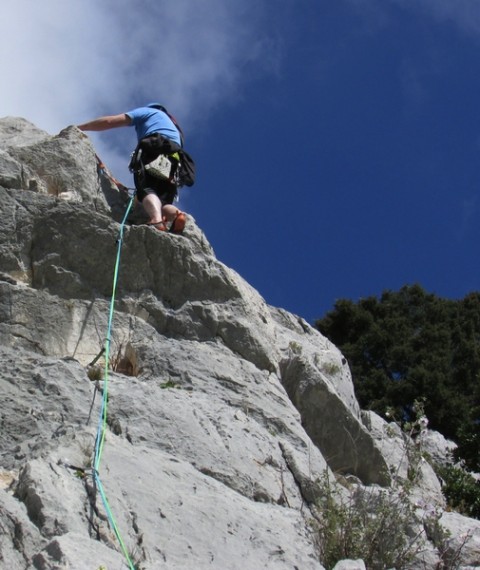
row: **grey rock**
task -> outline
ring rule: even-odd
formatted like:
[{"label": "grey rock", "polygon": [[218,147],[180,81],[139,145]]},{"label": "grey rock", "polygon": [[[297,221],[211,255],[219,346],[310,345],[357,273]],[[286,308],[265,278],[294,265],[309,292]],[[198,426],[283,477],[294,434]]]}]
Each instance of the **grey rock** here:
[{"label": "grey rock", "polygon": [[[312,439],[319,448],[333,470],[343,474],[354,474],[366,484],[376,483],[387,486],[390,478],[385,460],[376,446],[372,437],[364,427],[359,416],[359,411],[351,409],[337,390],[337,383],[304,356],[292,355],[283,362],[281,373],[282,381],[290,397],[300,412],[303,424]],[[341,417],[342,430],[337,429]]]},{"label": "grey rock", "polygon": [[445,507],[445,499],[442,493],[441,484],[433,468],[424,456],[424,452],[421,440],[414,440],[407,434],[394,422],[387,422],[373,412],[369,411],[362,412],[363,421],[367,428],[374,438],[376,446],[387,463],[393,484],[409,485],[412,502],[421,506],[430,505]]},{"label": "grey rock", "polygon": [[361,560],[343,560],[339,562],[334,566],[333,570],[366,570],[366,568],[365,563]]},{"label": "grey rock", "polygon": [[421,432],[419,436],[419,441],[423,450],[430,456],[432,463],[445,466],[454,464],[455,462],[453,454],[457,446],[453,441],[447,439],[441,434],[433,430],[426,429]]},{"label": "grey rock", "polygon": [[116,552],[101,542],[90,540],[88,544],[88,549],[85,548],[85,536],[69,532],[54,538],[39,552],[32,559],[33,566],[27,568],[51,569],[92,569],[96,570],[102,568],[125,568],[124,559],[121,554]]},{"label": "grey rock", "polygon": [[48,133],[40,129],[25,119],[20,117],[4,117],[0,119],[0,149],[5,149],[11,147],[16,147],[26,145],[30,145],[45,139],[49,137]]},{"label": "grey rock", "polygon": [[46,541],[41,535],[38,529],[35,525],[29,518],[24,505],[13,497],[11,493],[4,489],[0,489],[0,559],[2,563],[2,567],[14,570],[27,568],[34,555],[46,545]]},{"label": "grey rock", "polygon": [[[315,482],[329,467],[311,442],[277,375],[279,352],[275,346],[275,328],[268,305],[236,274],[217,261],[205,237],[191,218],[184,238],[160,233],[144,226],[128,225],[125,229],[115,322],[111,341],[110,363],[126,374],[111,374],[107,440],[101,473],[126,544],[143,568],[232,567],[232,553],[240,554],[237,567],[322,568],[308,525],[309,502],[318,496]],[[28,546],[9,547],[13,568],[28,564],[41,568],[73,567],[80,552],[88,551],[80,564],[117,564],[122,557],[94,485],[91,465],[101,386],[88,378],[88,364],[96,359],[104,345],[118,235],[117,209],[125,211],[125,198],[97,165],[91,145],[77,129],[71,127],[55,137],[44,136],[40,142],[5,145],[0,234],[0,349],[3,366],[0,381],[2,397],[1,470],[11,480],[8,503],[17,505],[33,536]],[[159,541],[157,525],[161,524],[166,538]],[[67,201],[61,195],[73,191]],[[117,200],[107,195],[117,191]],[[179,501],[187,506],[179,511]]]},{"label": "grey rock", "polygon": [[398,425],[393,422],[387,422],[374,412],[370,411],[362,411],[362,419],[364,424],[372,435],[375,441],[376,446],[381,450],[382,454],[386,461],[393,480],[399,479],[403,481],[407,480],[408,476],[409,464],[408,450],[406,444],[406,436]]},{"label": "grey rock", "polygon": [[453,560],[462,562],[460,567],[472,567],[476,568],[480,567],[480,521],[471,519],[454,512],[444,512],[439,520],[439,524],[442,530],[442,535],[434,537],[444,553],[442,557],[446,560]]},{"label": "grey rock", "polygon": [[[201,567],[209,561],[215,569],[225,567],[232,552],[240,553],[245,567],[291,568],[297,562],[304,568],[321,568],[311,542],[302,510],[308,508],[301,484],[309,478],[306,470],[327,468],[318,452],[312,449],[309,466],[296,463],[292,474],[291,468],[293,452],[286,461],[280,444],[306,446],[308,439],[297,423],[294,409],[291,420],[279,425],[273,410],[248,409],[249,402],[238,395],[237,403],[222,401],[227,392],[215,383],[215,369],[207,387],[200,368],[192,390],[188,390],[188,377],[182,389],[183,375],[193,367],[185,365],[185,371],[173,366],[175,357],[201,361],[207,355],[197,354],[201,348],[193,343],[189,352],[171,354],[166,358],[164,376],[142,380],[113,374],[111,378],[109,432],[100,473],[119,526],[131,550],[136,551],[143,568],[174,567]],[[29,559],[43,562],[45,568],[55,568],[58,561],[71,559],[81,543],[85,545],[95,537],[115,550],[116,545],[100,503],[91,508],[92,480],[77,475],[89,470],[100,397],[82,367],[76,361],[61,361],[36,355],[23,349],[2,349],[2,361],[9,373],[2,376],[1,389],[7,404],[2,411],[2,431],[2,465],[13,471],[20,470],[14,486],[14,497],[25,507],[26,519],[35,526],[37,550],[29,553]],[[271,425],[279,426],[286,432],[273,438]],[[234,364],[232,359],[218,364],[221,371]],[[98,558],[97,564],[108,562],[108,558]],[[93,401],[95,414],[89,413]],[[169,374],[169,365],[176,376]]]},{"label": "grey rock", "polygon": [[[129,556],[140,569],[322,569],[318,545],[322,539],[311,526],[319,508],[325,476],[333,480],[333,471],[357,480],[357,485],[391,485],[391,462],[374,429],[366,427],[355,396],[349,369],[340,351],[302,319],[269,305],[242,277],[217,260],[209,242],[190,215],[183,236],[159,232],[142,224],[146,216],[138,204],[131,209],[122,235],[118,222],[126,216],[129,195],[99,163],[89,139],[73,126],[52,137],[22,119],[0,119],[0,390],[0,554],[10,570],[120,567]],[[116,254],[121,253],[111,335],[106,343]],[[96,436],[103,424],[100,414],[108,367],[108,412],[101,446]]]}]

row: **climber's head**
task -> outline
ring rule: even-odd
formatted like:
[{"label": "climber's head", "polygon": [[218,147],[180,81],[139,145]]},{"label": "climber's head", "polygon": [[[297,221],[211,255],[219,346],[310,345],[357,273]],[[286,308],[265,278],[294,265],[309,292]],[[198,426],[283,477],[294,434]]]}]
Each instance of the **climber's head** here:
[{"label": "climber's head", "polygon": [[153,108],[164,111],[165,110],[164,106],[158,103],[151,103],[147,104],[147,107],[152,108]]}]

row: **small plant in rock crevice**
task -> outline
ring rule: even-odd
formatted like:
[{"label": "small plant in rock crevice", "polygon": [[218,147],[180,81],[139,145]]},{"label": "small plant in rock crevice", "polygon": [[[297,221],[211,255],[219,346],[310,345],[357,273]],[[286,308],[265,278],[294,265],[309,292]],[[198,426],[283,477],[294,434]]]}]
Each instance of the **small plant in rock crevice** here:
[{"label": "small plant in rock crevice", "polygon": [[86,468],[90,467],[92,460],[94,452],[94,442],[84,440],[80,442],[80,449],[82,457],[82,467]]},{"label": "small plant in rock crevice", "polygon": [[[412,407],[412,412],[413,416],[411,420],[402,424],[395,418],[394,411],[390,409],[386,411],[386,416],[399,428],[399,432],[403,437],[403,442],[405,451],[404,456],[407,460],[408,465],[407,470],[407,481],[400,481],[398,475],[400,465],[397,470],[393,475],[393,485],[401,484],[406,491],[410,491],[411,487],[417,484],[422,475],[421,468],[426,455],[422,450],[420,440],[416,437],[427,429],[429,423],[424,411],[424,401],[420,399],[415,401]],[[392,427],[390,432],[387,426],[387,435],[394,437],[395,433]]]},{"label": "small plant in rock crevice", "polygon": [[406,496],[401,493],[393,493],[384,489],[355,487],[345,497],[337,483],[331,483],[326,475],[320,483],[322,498],[318,505],[318,515],[314,520],[320,539],[320,562],[329,570],[341,559],[363,559],[368,569],[404,568],[413,561],[421,545],[422,532],[412,536],[411,529],[411,522],[413,518],[413,508]]},{"label": "small plant in rock crevice", "polygon": [[333,362],[326,362],[321,365],[321,371],[326,374],[330,376],[334,376],[339,373],[341,369],[339,365]]},{"label": "small plant in rock crevice", "polygon": [[[327,474],[318,482],[322,497],[313,511],[315,515],[312,525],[318,535],[320,562],[329,570],[341,559],[362,559],[368,570],[401,569],[408,568],[412,563],[416,564],[427,540],[431,541],[439,553],[438,569],[455,570],[461,566],[461,552],[471,537],[468,533],[454,548],[450,533],[441,526],[442,510],[431,506],[414,504],[410,494],[422,475],[421,465],[425,460],[425,455],[415,437],[428,425],[421,401],[415,403],[414,411],[415,415],[411,422],[404,425],[402,433],[408,466],[406,479],[399,477],[400,465],[392,470],[392,482],[390,488],[366,487],[359,485],[348,485],[345,479],[341,486],[336,480],[332,483]],[[391,428],[390,437],[398,437],[398,432]],[[464,480],[459,476],[460,485]]]},{"label": "small plant in rock crevice", "polygon": [[289,345],[289,349],[292,354],[298,356],[302,354],[302,348],[301,344],[295,341],[290,341]]},{"label": "small plant in rock crevice", "polygon": [[87,368],[87,374],[88,378],[92,381],[98,381],[103,379],[104,375],[104,370],[101,366],[97,365],[92,365]]},{"label": "small plant in rock crevice", "polygon": [[112,350],[109,359],[109,365],[112,371],[129,376],[137,376],[138,372],[135,365],[135,358],[133,350],[128,339],[124,341],[120,340],[113,343]]},{"label": "small plant in rock crevice", "polygon": [[177,385],[173,380],[169,378],[169,379],[160,384],[160,388],[163,389],[176,388],[177,386]]}]

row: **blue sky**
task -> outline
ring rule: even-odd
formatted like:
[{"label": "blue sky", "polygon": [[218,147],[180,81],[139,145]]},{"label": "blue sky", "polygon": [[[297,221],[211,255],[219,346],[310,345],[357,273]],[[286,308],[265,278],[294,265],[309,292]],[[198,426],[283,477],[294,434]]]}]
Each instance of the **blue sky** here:
[{"label": "blue sky", "polygon": [[[182,193],[181,206],[194,216],[222,262],[236,270],[273,305],[282,307],[312,322],[333,308],[336,298],[356,299],[419,282],[427,291],[451,298],[460,298],[479,287],[480,271],[477,260],[480,129],[478,106],[480,99],[480,3],[476,0],[295,0],[272,1],[180,0],[174,4],[162,2],[105,1],[99,8],[93,0],[67,3],[47,0],[49,11],[25,0],[7,1],[0,9],[1,38],[2,52],[15,42],[17,50],[16,62],[2,57],[3,76],[11,77],[9,88],[0,95],[0,115],[21,115],[51,133],[102,114],[122,112],[152,100],[160,100],[176,115],[186,132],[186,147],[196,160],[198,173],[196,186]],[[91,136],[101,155],[117,177],[130,184],[125,164],[134,142],[133,130]]]}]

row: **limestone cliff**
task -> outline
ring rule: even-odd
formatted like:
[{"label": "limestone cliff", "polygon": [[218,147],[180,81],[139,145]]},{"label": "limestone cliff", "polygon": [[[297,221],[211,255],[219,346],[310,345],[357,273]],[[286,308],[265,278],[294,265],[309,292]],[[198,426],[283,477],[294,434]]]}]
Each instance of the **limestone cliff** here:
[{"label": "limestone cliff", "polygon": [[[101,469],[106,495],[132,560],[139,569],[321,569],[321,538],[312,523],[318,515],[324,477],[354,477],[360,487],[388,488],[404,457],[402,437],[387,437],[381,418],[360,413],[348,367],[338,349],[300,318],[271,306],[237,274],[220,262],[192,217],[182,237],[160,232],[141,224],[142,212],[137,206],[125,228],[111,342],[107,433]],[[0,119],[0,348],[1,358],[0,559],[3,569],[90,569],[127,567],[91,478],[91,464],[102,385],[90,363],[98,356],[105,342],[119,226],[128,198],[99,167],[90,140],[73,126],[52,137],[20,118]],[[426,465],[418,499],[443,506],[438,480]],[[473,546],[465,565],[476,561],[480,529],[472,523]],[[439,559],[434,545],[426,539],[427,559]]]}]

